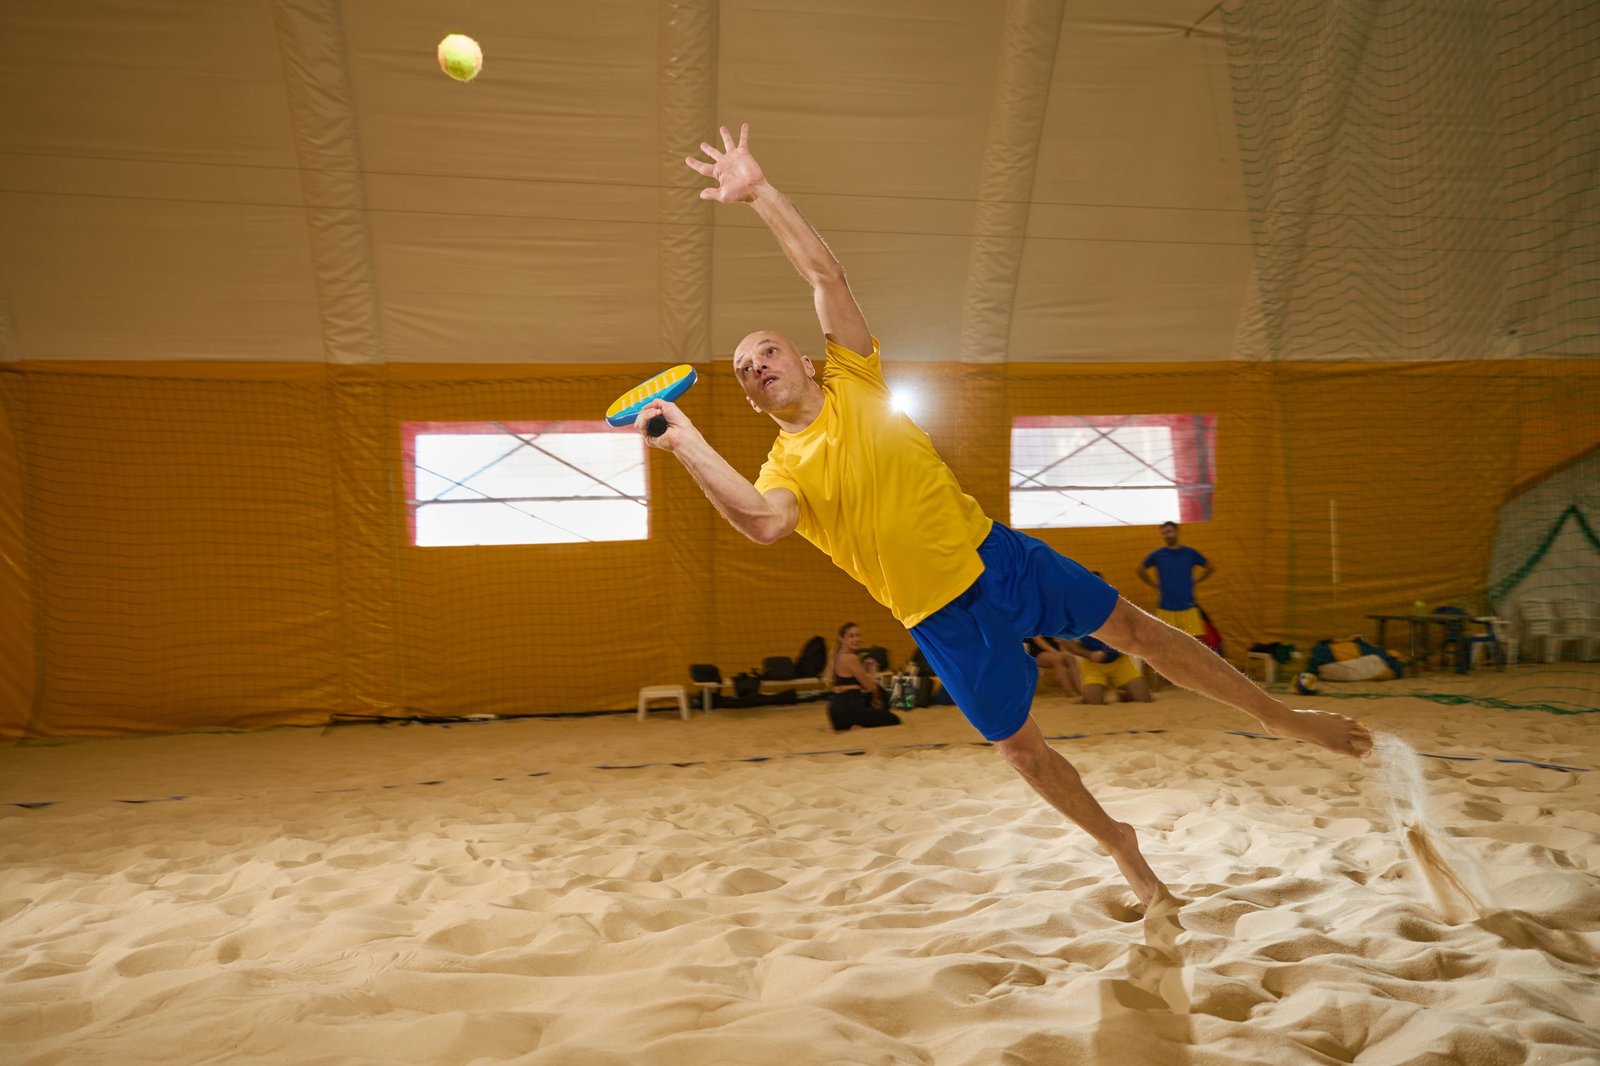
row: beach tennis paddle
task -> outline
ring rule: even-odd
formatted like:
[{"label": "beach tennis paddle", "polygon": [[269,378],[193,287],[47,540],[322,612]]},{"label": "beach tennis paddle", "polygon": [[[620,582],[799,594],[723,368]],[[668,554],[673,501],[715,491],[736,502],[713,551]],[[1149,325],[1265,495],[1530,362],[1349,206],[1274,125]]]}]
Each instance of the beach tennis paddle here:
[{"label": "beach tennis paddle", "polygon": [[[632,425],[643,408],[653,400],[675,401],[695,383],[698,374],[690,364],[681,364],[658,373],[627,392],[614,401],[606,412],[606,419],[611,426],[620,427]],[[646,423],[646,434],[657,438],[667,430],[668,424],[664,417],[656,415]]]}]

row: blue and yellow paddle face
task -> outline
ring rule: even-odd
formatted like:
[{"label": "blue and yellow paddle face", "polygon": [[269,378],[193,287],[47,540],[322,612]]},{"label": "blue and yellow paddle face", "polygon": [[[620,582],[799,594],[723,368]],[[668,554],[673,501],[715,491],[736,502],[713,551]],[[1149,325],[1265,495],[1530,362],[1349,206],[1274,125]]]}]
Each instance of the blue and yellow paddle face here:
[{"label": "blue and yellow paddle face", "polygon": [[636,421],[640,412],[646,404],[656,399],[674,401],[690,388],[696,381],[696,372],[690,364],[680,364],[655,375],[623,395],[611,404],[606,413],[606,419],[610,425],[617,427],[631,426]]}]

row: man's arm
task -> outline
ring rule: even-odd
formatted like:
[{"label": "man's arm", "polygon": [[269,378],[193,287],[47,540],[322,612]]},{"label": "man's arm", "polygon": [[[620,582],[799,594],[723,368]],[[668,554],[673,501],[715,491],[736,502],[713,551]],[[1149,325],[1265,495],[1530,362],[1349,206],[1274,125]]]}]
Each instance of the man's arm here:
[{"label": "man's arm", "polygon": [[824,334],[855,353],[871,353],[872,345],[871,332],[847,282],[844,269],[815,230],[788,198],[769,184],[748,148],[748,124],[742,126],[737,144],[726,126],[719,128],[724,147],[721,151],[704,142],[700,147],[712,163],[686,157],[687,164],[697,172],[717,180],[718,187],[700,190],[702,199],[749,203],[774,235],[787,258],[813,289],[815,309]]},{"label": "man's arm", "polygon": [[1159,584],[1149,576],[1149,571],[1153,568],[1148,564],[1142,564],[1137,571],[1140,580],[1151,587],[1159,590]]},{"label": "man's arm", "polygon": [[1214,565],[1209,562],[1203,564],[1203,568],[1199,575],[1194,578],[1194,584],[1197,585],[1213,574],[1215,569]]},{"label": "man's arm", "polygon": [[1061,642],[1063,648],[1075,656],[1097,662],[1103,662],[1106,657],[1104,652],[1098,651],[1091,651],[1077,641],[1065,641]]},{"label": "man's arm", "polygon": [[[799,504],[794,494],[784,489],[775,489],[763,494],[727,462],[704,438],[675,404],[658,400],[646,405],[636,421],[636,429],[651,446],[672,452],[696,481],[716,508],[732,526],[757,543],[770,544],[793,532],[799,520]],[[650,418],[659,414],[668,422],[668,429],[658,437],[650,437],[644,429]]]}]

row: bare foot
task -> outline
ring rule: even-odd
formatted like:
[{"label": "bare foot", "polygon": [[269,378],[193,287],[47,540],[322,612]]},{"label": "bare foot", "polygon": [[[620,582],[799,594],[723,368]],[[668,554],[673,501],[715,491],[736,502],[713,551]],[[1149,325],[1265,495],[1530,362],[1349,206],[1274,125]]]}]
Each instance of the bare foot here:
[{"label": "bare foot", "polygon": [[1262,725],[1272,735],[1309,742],[1339,754],[1351,755],[1360,759],[1372,750],[1373,738],[1365,725],[1346,716],[1334,712],[1308,709],[1294,709],[1281,719],[1263,721]]},{"label": "bare foot", "polygon": [[1167,890],[1151,869],[1140,851],[1135,830],[1128,823],[1115,823],[1119,839],[1113,843],[1102,842],[1111,854],[1138,901],[1141,910],[1149,906],[1158,894],[1165,894]]}]

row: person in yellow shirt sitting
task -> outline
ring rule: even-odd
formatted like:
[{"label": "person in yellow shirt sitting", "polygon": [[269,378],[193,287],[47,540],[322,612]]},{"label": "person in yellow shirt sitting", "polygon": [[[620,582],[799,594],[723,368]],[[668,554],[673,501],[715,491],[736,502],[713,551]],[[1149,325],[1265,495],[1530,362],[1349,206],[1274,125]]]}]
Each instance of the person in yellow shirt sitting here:
[{"label": "person in yellow shirt sitting", "polygon": [[[1132,657],[1123,654],[1091,636],[1084,636],[1075,641],[1060,641],[1063,651],[1085,662],[1077,666],[1082,686],[1082,703],[1098,705],[1104,703],[1107,692],[1128,702],[1151,702],[1153,698],[1150,687]],[[1091,571],[1095,577],[1103,578],[1101,571]]]},{"label": "person in yellow shirt sitting", "polygon": [[[814,363],[789,339],[771,329],[752,332],[733,351],[733,370],[751,406],[777,423],[779,434],[754,484],[727,463],[674,403],[658,400],[644,406],[635,427],[649,445],[673,453],[728,522],[756,543],[771,544],[795,531],[825,552],[902,622],[964,715],[1045,800],[1089,833],[1110,853],[1139,900],[1147,905],[1166,890],[1141,853],[1133,826],[1113,820],[1089,792],[1072,765],[1049,745],[1030,713],[1038,673],[1022,642],[1031,635],[1094,636],[1126,654],[1142,656],[1175,682],[1246,711],[1272,734],[1305,740],[1338,753],[1359,756],[1371,750],[1371,736],[1361,724],[1331,712],[1294,710],[1268,695],[1197,642],[1128,603],[1108,584],[1042,542],[991,520],[961,487],[925,432],[892,406],[875,339],[835,257],[794,205],[769,183],[748,147],[748,126],[736,140],[723,126],[721,150],[703,142],[704,160],[689,156],[687,165],[716,183],[700,192],[704,199],[750,204],[811,288],[828,358],[819,383]],[[652,438],[644,427],[656,415],[667,421],[667,431]]]},{"label": "person in yellow shirt sitting", "polygon": [[1084,660],[1079,666],[1082,683],[1082,703],[1102,705],[1108,692],[1130,702],[1151,702],[1153,698],[1148,685],[1131,657],[1123,654],[1091,636],[1082,636],[1077,641],[1063,641],[1065,649]]}]

